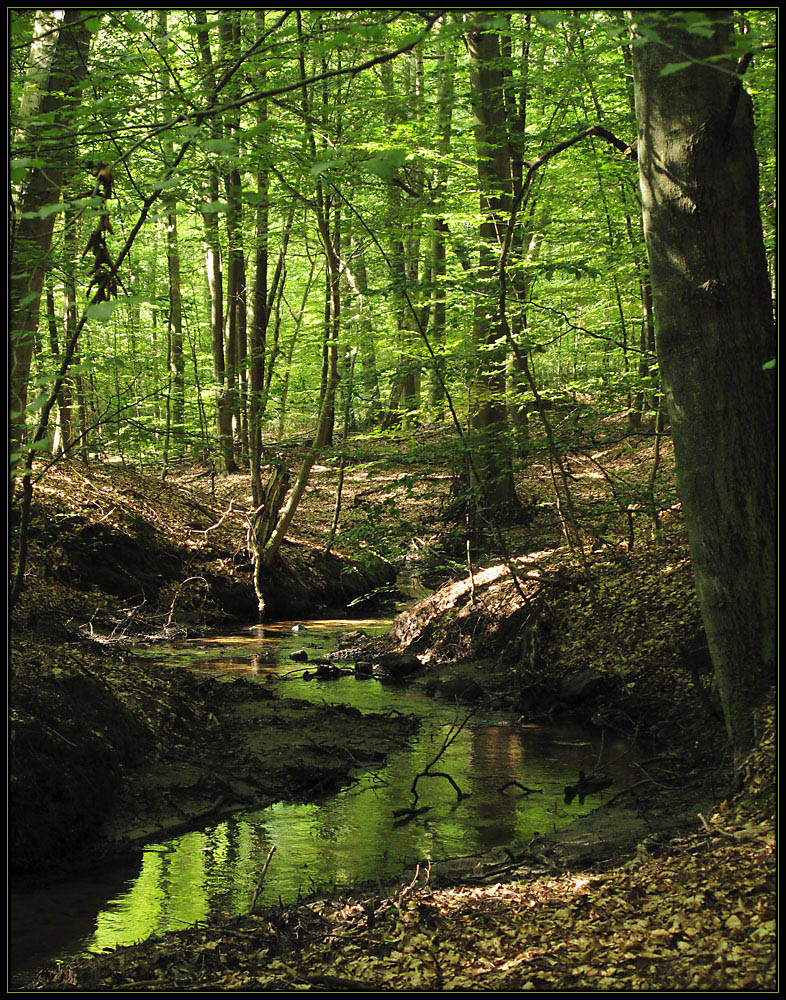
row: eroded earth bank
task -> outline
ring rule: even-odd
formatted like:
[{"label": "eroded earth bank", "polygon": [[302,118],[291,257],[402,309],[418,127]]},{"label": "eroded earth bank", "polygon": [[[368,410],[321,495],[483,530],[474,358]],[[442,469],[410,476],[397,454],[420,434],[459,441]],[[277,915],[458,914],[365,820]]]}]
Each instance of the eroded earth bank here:
[{"label": "eroded earth bank", "polygon": [[[412,868],[393,885],[355,890],[148,939],[135,947],[43,970],[28,989],[338,989],[572,989],[768,989],[774,982],[774,700],[761,707],[758,747],[735,777],[725,742],[676,499],[660,512],[660,530],[654,537],[643,516],[611,506],[605,530],[583,561],[560,542],[544,469],[532,466],[519,486],[528,513],[510,534],[507,559],[489,543],[467,549],[453,505],[451,473],[432,454],[426,475],[421,455],[408,464],[395,442],[383,456],[358,452],[345,480],[343,529],[333,555],[323,553],[338,475],[335,465],[320,466],[266,595],[271,614],[298,622],[330,606],[349,616],[337,656],[291,668],[333,674],[358,669],[375,675],[367,682],[412,685],[459,711],[490,705],[521,725],[577,723],[633,741],[638,777],[575,826],[449,865]],[[45,884],[180,829],[198,828],[240,810],[284,799],[319,801],[350,780],[352,770],[381,760],[408,741],[419,722],[399,713],[360,715],[353,709],[288,699],[249,679],[210,677],[149,654],[159,644],[255,621],[256,603],[246,542],[247,483],[241,475],[214,482],[191,469],[167,481],[130,469],[62,465],[37,489],[29,578],[12,622],[11,731],[11,867],[17,885]],[[353,634],[352,617],[399,606],[410,596],[387,637]],[[578,498],[590,515],[605,485],[578,455],[574,467]],[[607,468],[623,468],[623,449],[603,456]],[[605,777],[589,768],[574,794]]]}]

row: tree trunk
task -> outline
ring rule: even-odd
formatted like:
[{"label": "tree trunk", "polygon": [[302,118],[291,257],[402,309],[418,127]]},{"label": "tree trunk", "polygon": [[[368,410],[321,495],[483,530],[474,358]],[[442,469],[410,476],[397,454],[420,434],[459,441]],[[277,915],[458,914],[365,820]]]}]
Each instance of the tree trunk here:
[{"label": "tree trunk", "polygon": [[471,62],[470,83],[477,152],[477,166],[481,195],[480,254],[473,322],[473,342],[476,354],[473,382],[472,419],[483,496],[480,501],[488,516],[507,519],[516,514],[519,508],[513,477],[505,398],[505,351],[498,304],[497,265],[506,221],[504,214],[510,203],[511,184],[509,152],[504,102],[504,78],[500,68],[499,36],[487,28],[492,12],[478,11],[473,14],[468,42]]},{"label": "tree trunk", "polygon": [[[66,9],[55,45],[44,45],[39,54],[50,62],[32,67],[31,80],[35,73],[40,73],[41,104],[27,94],[28,105],[38,111],[51,126],[44,129],[31,127],[24,141],[35,144],[35,151],[27,154],[43,162],[32,168],[16,205],[10,266],[10,450],[12,454],[20,449],[24,436],[27,395],[35,332],[39,322],[40,302],[52,239],[55,216],[51,212],[42,216],[41,209],[59,201],[63,179],[63,172],[59,153],[63,140],[61,133],[68,125],[69,113],[81,99],[81,87],[86,74],[90,34],[79,9]],[[34,43],[31,49],[31,60],[38,51]],[[35,126],[35,114],[26,125]]]},{"label": "tree trunk", "polygon": [[[257,169],[257,185],[258,199],[255,223],[255,269],[252,319],[249,340],[249,459],[253,500],[255,505],[260,505],[262,496],[261,467],[262,450],[261,433],[261,405],[265,379],[265,364],[267,333],[269,323],[268,300],[268,257],[269,189],[270,181],[268,139],[268,116],[267,101],[259,100],[256,107],[256,123],[260,134],[260,151]],[[265,28],[265,11],[257,9],[254,14],[258,37],[263,37]],[[264,87],[266,83],[266,68],[263,62],[258,85]]]},{"label": "tree trunk", "polygon": [[[242,179],[238,166],[234,165],[224,173],[223,180],[228,209],[226,216],[228,253],[227,261],[225,336],[224,348],[227,389],[233,416],[235,435],[240,439],[243,453],[248,451],[246,345],[247,330],[246,315],[246,274],[243,241]],[[240,46],[240,9],[226,8],[219,16],[219,35],[221,60],[230,65],[238,59]],[[225,114],[226,137],[234,137],[239,144],[239,112]],[[238,96],[238,78],[233,77],[222,91],[228,100]]]},{"label": "tree trunk", "polygon": [[435,357],[429,380],[429,406],[433,418],[439,420],[444,416],[445,402],[445,360],[447,316],[447,289],[446,243],[448,227],[442,212],[448,176],[446,162],[451,150],[452,114],[455,101],[455,58],[450,48],[437,45],[438,66],[437,107],[438,150],[444,161],[437,166],[433,197],[438,213],[432,221],[431,244],[432,275],[431,310],[431,336]]},{"label": "tree trunk", "polygon": [[[733,11],[714,11],[715,29],[710,37],[683,30],[678,11],[633,10],[630,15],[635,36],[646,27],[648,42],[633,46],[639,168],[660,368],[674,439],[678,483],[689,536],[696,587],[729,732],[739,754],[753,741],[753,713],[763,694],[775,681],[776,644],[775,373],[763,367],[775,357],[775,337],[759,207],[758,163],[753,141],[752,104],[736,75],[734,59],[717,59],[731,50]],[[667,63],[689,59],[689,67],[661,75]]]},{"label": "tree trunk", "polygon": [[[221,467],[224,473],[237,472],[232,431],[232,405],[227,376],[223,337],[223,278],[220,241],[217,216],[213,207],[218,202],[219,192],[218,172],[214,167],[210,167],[207,197],[211,209],[203,213],[205,233],[206,276],[210,295],[211,311],[211,336],[216,404],[216,417]],[[198,29],[197,36],[207,86],[206,95],[211,102],[215,98],[216,82],[208,28],[204,10],[196,9],[194,15]],[[215,135],[220,137],[223,130],[217,116],[214,120]]]},{"label": "tree trunk", "polygon": [[[166,195],[164,199],[167,205],[166,224],[166,243],[169,291],[169,305],[167,331],[168,338],[167,351],[169,375],[167,395],[167,430],[165,448],[167,455],[163,461],[166,468],[170,443],[174,453],[179,452],[183,441],[185,400],[184,381],[185,366],[183,349],[182,304],[176,206],[177,202],[176,196]],[[172,102],[167,65],[162,65],[160,72],[161,100],[166,114],[170,114]],[[166,50],[167,40],[167,12],[163,9],[158,9],[159,44]],[[165,136],[163,144],[165,167],[173,160],[172,139]]]}]

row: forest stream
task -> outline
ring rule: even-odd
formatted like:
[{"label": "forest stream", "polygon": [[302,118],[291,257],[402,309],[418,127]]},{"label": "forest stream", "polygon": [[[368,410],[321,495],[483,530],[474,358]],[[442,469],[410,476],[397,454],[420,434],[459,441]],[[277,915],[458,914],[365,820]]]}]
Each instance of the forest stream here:
[{"label": "forest stream", "polygon": [[[448,773],[464,793],[460,802],[449,780],[437,776],[418,782],[419,806],[429,810],[407,821],[393,815],[410,804],[412,779],[436,756],[447,735],[465,720],[471,708],[428,697],[422,685],[389,686],[374,678],[359,680],[348,671],[333,680],[303,679],[314,670],[289,658],[293,652],[305,649],[310,661],[334,649],[349,627],[373,635],[389,630],[391,619],[324,619],[253,627],[237,632],[140,650],[146,658],[182,664],[231,684],[237,676],[274,687],[278,694],[315,703],[348,705],[365,712],[416,715],[423,721],[402,749],[374,768],[359,769],[348,786],[321,803],[283,802],[236,814],[222,822],[146,845],[140,857],[52,886],[12,895],[12,965],[16,982],[25,983],[42,963],[138,942],[150,935],[246,911],[271,846],[276,847],[259,896],[259,904],[293,903],[298,897],[412,878],[418,865],[444,871],[452,862],[471,867],[471,859],[557,831],[635,781],[630,742],[595,729],[573,725],[552,728],[521,723],[517,716],[480,705],[441,758],[437,770]],[[608,791],[566,804],[564,790],[583,771],[598,767],[614,782]],[[528,794],[515,785],[500,791],[511,780],[538,791]]]}]

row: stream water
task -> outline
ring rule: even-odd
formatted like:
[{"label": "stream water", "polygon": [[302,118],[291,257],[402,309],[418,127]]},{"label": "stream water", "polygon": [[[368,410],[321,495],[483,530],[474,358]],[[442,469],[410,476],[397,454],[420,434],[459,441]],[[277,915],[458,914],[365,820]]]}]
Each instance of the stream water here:
[{"label": "stream water", "polygon": [[[268,808],[241,813],[221,823],[145,846],[142,857],[85,878],[11,896],[11,954],[14,982],[25,983],[41,963],[137,942],[150,935],[246,911],[270,846],[276,844],[259,903],[293,903],[299,895],[412,876],[417,864],[474,855],[499,846],[526,842],[538,833],[552,832],[596,807],[602,796],[565,805],[563,788],[598,763],[615,782],[606,797],[633,783],[629,744],[580,727],[550,728],[523,724],[501,712],[478,711],[441,759],[438,770],[448,772],[469,797],[459,801],[449,782],[439,777],[419,782],[420,804],[431,807],[425,815],[405,824],[393,818],[393,811],[409,804],[412,779],[435,756],[451,727],[466,716],[466,709],[428,698],[419,686],[399,688],[348,676],[332,681],[303,680],[305,665],[293,663],[288,654],[304,647],[311,658],[336,646],[338,633],[360,628],[370,634],[388,630],[390,620],[356,621],[325,619],[301,623],[287,623],[155,649],[150,655],[169,661],[178,656],[193,669],[226,675],[239,673],[273,685],[279,695],[320,702],[351,705],[365,712],[396,710],[421,716],[424,723],[405,748],[378,767],[358,774],[353,784],[319,804],[276,803]],[[527,796],[515,787],[499,791],[511,779],[544,791]]]}]

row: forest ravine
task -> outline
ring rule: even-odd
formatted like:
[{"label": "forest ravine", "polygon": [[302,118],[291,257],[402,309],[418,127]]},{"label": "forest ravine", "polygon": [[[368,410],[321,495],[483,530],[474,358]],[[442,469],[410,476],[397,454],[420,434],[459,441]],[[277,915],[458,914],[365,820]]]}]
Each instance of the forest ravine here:
[{"label": "forest ravine", "polygon": [[[574,823],[449,860],[422,850],[390,878],[329,885],[291,905],[256,906],[276,844],[259,870],[255,894],[224,916],[105,953],[51,963],[17,991],[777,990],[776,918],[777,554],[777,19],[774,9],[9,9],[9,865],[13,890],[43,889],[139,858],[146,846],[278,803],[333,804],[364,772],[377,776],[419,738],[432,708],[455,711],[442,746],[391,815],[417,833],[432,829],[417,783],[435,777],[456,792],[450,819],[460,825],[467,797],[445,762],[453,738],[482,710],[514,735],[572,726],[597,737],[601,752],[564,785],[564,803],[599,804]],[[380,694],[373,710],[287,697],[281,676],[200,672],[189,650],[241,630],[251,646],[271,622],[305,637],[314,621],[329,621],[332,649],[304,639],[285,667],[320,693],[344,677]],[[601,764],[605,740],[623,740],[633,780],[619,789]],[[535,797],[524,762],[498,795]],[[392,689],[419,697],[420,717],[390,706]]]}]

